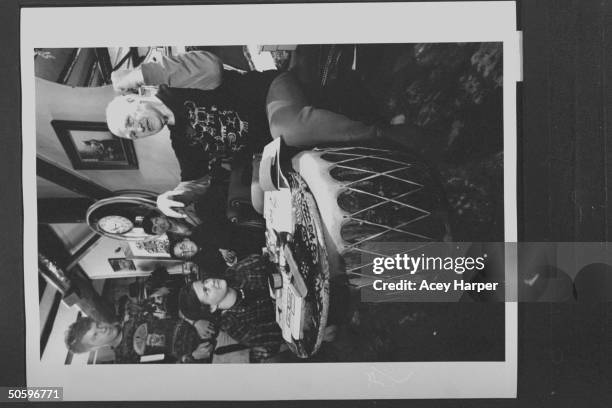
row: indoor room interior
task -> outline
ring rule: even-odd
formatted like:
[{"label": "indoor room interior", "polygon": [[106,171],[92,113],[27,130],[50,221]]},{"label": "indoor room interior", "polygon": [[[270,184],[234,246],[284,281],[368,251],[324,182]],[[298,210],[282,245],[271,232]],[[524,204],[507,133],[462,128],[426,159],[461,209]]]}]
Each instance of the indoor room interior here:
[{"label": "indoor room interior", "polygon": [[[79,134],[73,127],[86,121],[93,131],[101,132],[99,139],[111,137],[104,135],[105,107],[115,94],[110,79],[111,71],[132,68],[162,55],[170,56],[185,51],[185,47],[117,47],[113,48],[68,48],[35,50],[37,176],[40,325],[40,342],[41,358],[45,363],[92,364],[112,361],[112,350],[73,355],[65,348],[64,331],[83,312],[83,298],[95,299],[90,307],[104,310],[125,294],[134,299],[144,296],[143,281],[157,266],[164,266],[171,273],[182,273],[181,263],[171,259],[167,253],[157,253],[149,248],[137,248],[138,242],[118,240],[96,234],[87,224],[85,218],[88,207],[98,200],[114,196],[127,196],[149,199],[153,204],[157,194],[172,188],[179,183],[179,168],[167,135],[153,138],[144,143],[122,140],[106,149],[102,156],[86,151],[97,146],[76,146]],[[253,64],[246,47],[209,47],[234,69],[249,70]],[[270,54],[254,48],[255,60],[264,67],[274,67]]]},{"label": "indoor room interior", "polygon": [[[137,302],[149,296],[146,282],[159,267],[175,277],[186,275],[185,264],[169,255],[165,238],[143,241],[136,236],[121,240],[95,232],[88,216],[102,204],[119,196],[139,210],[155,208],[156,196],[175,187],[179,181],[179,167],[166,130],[144,141],[121,140],[110,134],[105,122],[105,107],[115,95],[111,81],[112,71],[133,68],[145,62],[191,50],[210,51],[221,58],[225,69],[243,71],[293,68],[302,82],[318,85],[312,89],[325,88],[321,103],[340,97],[351,102],[363,117],[372,117],[379,107],[386,123],[397,124],[409,121],[433,129],[445,128],[439,140],[428,140],[429,148],[447,146],[438,167],[453,216],[453,239],[461,241],[503,241],[503,158],[501,140],[501,46],[497,43],[468,44],[299,45],[246,46],[192,47],[142,47],[35,49],[38,240],[41,362],[72,364],[111,364],[115,356],[110,348],[79,354],[68,352],[64,343],[65,329],[83,314],[106,321],[126,299]],[[385,358],[405,360],[503,360],[503,318],[503,303],[481,307],[475,304],[431,304],[421,307],[405,304],[382,314],[398,323],[397,336],[404,337],[409,332],[412,343],[401,344]],[[376,344],[396,344],[386,340],[387,330],[377,317],[361,319],[356,325],[373,325],[373,330],[361,328],[370,337],[346,352],[334,350],[319,354],[319,359],[356,359],[377,355]],[[233,222],[249,224],[253,219],[249,187],[232,169],[226,215]],[[448,86],[435,75],[443,75],[457,83],[461,110],[455,108],[455,94],[446,95],[435,87]],[[361,306],[365,316],[379,314],[377,306]],[[485,317],[497,323],[485,329],[478,325]],[[464,72],[472,72],[481,76],[477,85]],[[476,339],[487,344],[476,348]],[[335,81],[344,74],[346,81]]]}]

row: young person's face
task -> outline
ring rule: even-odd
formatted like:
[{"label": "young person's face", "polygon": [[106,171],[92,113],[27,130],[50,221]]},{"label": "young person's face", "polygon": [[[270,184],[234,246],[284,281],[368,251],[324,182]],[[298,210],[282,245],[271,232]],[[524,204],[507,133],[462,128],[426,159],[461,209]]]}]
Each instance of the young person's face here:
[{"label": "young person's face", "polygon": [[227,282],[223,279],[209,278],[203,281],[197,281],[192,284],[195,293],[201,303],[211,306],[211,309],[215,310],[218,304],[224,299],[228,292]]},{"label": "young person's face", "polygon": [[167,217],[163,216],[156,216],[151,219],[152,225],[152,231],[155,235],[159,235],[163,234],[169,230],[171,226],[171,224]]},{"label": "young person's face", "polygon": [[188,239],[184,239],[173,246],[173,253],[177,258],[186,260],[191,258],[196,255],[199,249],[197,245],[192,241]]},{"label": "young person's face", "polygon": [[98,323],[94,322],[81,340],[82,344],[91,349],[95,349],[112,344],[112,343],[119,335],[119,327],[116,325],[105,323]]}]

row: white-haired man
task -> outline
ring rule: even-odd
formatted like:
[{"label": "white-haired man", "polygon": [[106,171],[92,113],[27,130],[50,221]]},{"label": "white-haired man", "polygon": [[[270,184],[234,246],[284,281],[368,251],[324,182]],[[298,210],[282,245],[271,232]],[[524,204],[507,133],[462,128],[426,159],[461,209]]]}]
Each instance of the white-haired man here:
[{"label": "white-haired man", "polygon": [[[160,63],[155,69],[157,82],[162,82],[158,93],[151,97],[132,95],[119,96],[110,103],[106,111],[109,129],[118,136],[131,139],[138,139],[154,135],[166,126],[169,128],[171,141],[181,169],[181,183],[172,191],[166,192],[158,197],[158,207],[168,216],[185,217],[184,213],[177,213],[172,207],[183,207],[184,203],[172,200],[179,195],[201,194],[209,186],[220,163],[238,157],[248,158],[253,153],[260,152],[268,142],[281,136],[289,146],[306,147],[339,143],[347,144],[373,141],[382,137],[398,140],[407,138],[406,129],[381,128],[360,122],[330,111],[313,107],[309,102],[296,78],[289,72],[272,71],[240,73],[236,71],[221,70],[208,53],[194,57],[194,53],[187,53],[175,58],[171,69],[167,70]],[[116,77],[115,89],[123,90],[147,83],[148,69],[145,65],[140,71]],[[171,87],[172,85],[185,86],[200,86],[200,89]],[[197,61],[208,61],[199,70]],[[204,81],[196,80],[203,75]],[[189,62],[180,64],[184,58]],[[408,128],[408,133],[416,131]]]}]

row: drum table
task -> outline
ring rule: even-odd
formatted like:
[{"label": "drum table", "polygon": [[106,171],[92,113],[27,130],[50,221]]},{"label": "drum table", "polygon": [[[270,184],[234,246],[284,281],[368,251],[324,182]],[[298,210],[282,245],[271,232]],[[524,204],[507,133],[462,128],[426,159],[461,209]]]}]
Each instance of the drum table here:
[{"label": "drum table", "polygon": [[294,353],[303,358],[313,355],[321,345],[329,311],[329,278],[341,274],[347,275],[352,287],[358,289],[372,282],[371,264],[364,261],[364,254],[393,256],[380,248],[380,243],[406,243],[407,248],[413,244],[448,240],[450,235],[446,213],[446,202],[439,184],[428,167],[413,156],[394,150],[360,147],[342,147],[310,150],[300,153],[291,159],[292,169],[283,173],[285,188],[265,192],[264,215],[266,222],[267,250],[270,259],[279,267],[271,282],[271,295],[276,299],[277,319],[285,339]]},{"label": "drum table", "polygon": [[304,358],[309,357],[317,351],[322,341],[327,319],[329,304],[329,266],[322,226],[315,200],[307,185],[297,173],[292,172],[287,175],[290,188],[272,192],[266,192],[264,211],[267,222],[267,250],[271,260],[277,264],[278,272],[271,283],[271,292],[276,301],[276,318],[282,330],[283,336],[292,351],[298,356]]}]

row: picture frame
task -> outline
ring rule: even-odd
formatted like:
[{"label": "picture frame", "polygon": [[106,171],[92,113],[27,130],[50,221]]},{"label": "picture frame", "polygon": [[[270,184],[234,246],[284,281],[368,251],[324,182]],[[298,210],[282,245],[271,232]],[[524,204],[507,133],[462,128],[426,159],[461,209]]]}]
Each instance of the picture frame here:
[{"label": "picture frame", "polygon": [[138,161],[132,140],[120,138],[112,134],[105,122],[95,122],[52,120],[51,123],[72,165],[75,170],[106,170],[129,169],[138,169]]},{"label": "picture frame", "polygon": [[136,271],[137,269],[135,264],[133,260],[125,258],[109,258],[108,261],[110,265],[114,272],[129,271]]}]

